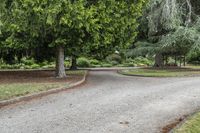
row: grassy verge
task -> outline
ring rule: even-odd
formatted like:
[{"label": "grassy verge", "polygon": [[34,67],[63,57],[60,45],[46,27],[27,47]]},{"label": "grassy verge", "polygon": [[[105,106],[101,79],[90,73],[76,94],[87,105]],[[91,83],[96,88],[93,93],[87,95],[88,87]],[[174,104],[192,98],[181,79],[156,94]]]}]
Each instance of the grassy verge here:
[{"label": "grassy verge", "polygon": [[200,69],[200,65],[187,65],[186,68],[199,69]]},{"label": "grassy verge", "polygon": [[0,101],[3,100],[7,100],[12,98],[21,96],[29,94],[38,92],[43,91],[44,91],[54,88],[64,87],[66,86],[67,88],[68,84],[67,83],[63,84],[65,83],[12,83],[14,84],[10,83],[12,84],[0,84]]},{"label": "grassy verge", "polygon": [[[69,83],[67,82],[51,82],[45,83],[47,82],[33,83],[35,82],[31,83],[32,82],[28,83],[1,83],[0,86],[0,101],[5,100],[7,100],[13,98],[30,94],[35,93],[42,91],[46,91],[52,89],[63,87],[69,87]],[[82,76],[84,75],[86,71],[68,71],[65,73],[69,76],[75,75]]]},{"label": "grassy verge", "polygon": [[200,113],[197,114],[193,116],[189,119],[179,128],[174,131],[174,133],[200,133]]},{"label": "grassy verge", "polygon": [[86,71],[84,70],[69,70],[65,72],[67,73],[65,74],[70,75],[84,75]]},{"label": "grassy verge", "polygon": [[188,69],[163,69],[165,70],[161,69],[133,69],[131,70],[121,70],[119,73],[126,75],[134,76],[138,76],[153,77],[174,77],[189,76],[200,75],[200,71]]}]

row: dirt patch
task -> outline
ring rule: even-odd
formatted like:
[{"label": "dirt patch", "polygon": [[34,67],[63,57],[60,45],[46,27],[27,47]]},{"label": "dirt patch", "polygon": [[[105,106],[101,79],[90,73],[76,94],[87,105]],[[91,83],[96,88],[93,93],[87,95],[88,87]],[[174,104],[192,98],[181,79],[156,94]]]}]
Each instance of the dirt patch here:
[{"label": "dirt patch", "polygon": [[168,133],[178,125],[182,122],[184,121],[184,120],[187,116],[186,115],[182,117],[178,119],[177,119],[173,122],[169,124],[162,128],[162,133]]},{"label": "dirt patch", "polygon": [[0,84],[3,83],[47,83],[66,82],[70,82],[68,83],[75,82],[81,80],[82,76],[83,75],[70,75],[66,78],[61,79],[55,78],[55,72],[53,70],[43,71],[37,70],[39,71],[0,71]]}]

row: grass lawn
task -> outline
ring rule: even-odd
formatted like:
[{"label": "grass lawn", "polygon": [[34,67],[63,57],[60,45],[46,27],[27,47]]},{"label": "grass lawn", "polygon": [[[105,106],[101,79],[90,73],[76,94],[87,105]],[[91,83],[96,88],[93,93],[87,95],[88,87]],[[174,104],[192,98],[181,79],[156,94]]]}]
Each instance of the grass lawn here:
[{"label": "grass lawn", "polygon": [[119,73],[126,75],[134,76],[138,76],[153,77],[171,77],[192,76],[199,75],[200,77],[200,71],[193,69],[152,69],[148,68],[150,69],[144,68],[143,70],[142,68],[140,69],[124,70],[119,71]]},{"label": "grass lawn", "polygon": [[187,65],[186,68],[199,69],[200,69],[200,65]]},{"label": "grass lawn", "polygon": [[63,87],[67,87],[68,85],[67,83],[63,84],[65,83],[12,83],[14,84],[10,83],[12,84],[0,84],[0,101],[2,100],[6,100],[11,99],[11,98],[25,95],[38,92],[41,91],[50,90],[48,89]]},{"label": "grass lawn", "polygon": [[[5,82],[0,83],[0,101],[2,100],[6,100],[17,97],[39,92],[62,87],[69,87],[69,83],[72,82],[76,82],[76,80],[79,80],[85,73],[85,71],[81,71],[66,71],[67,76],[70,76],[70,78],[68,77],[69,78],[59,80],[52,77],[47,77],[39,79],[40,81],[35,82],[35,79],[38,79],[38,77],[31,77],[29,76],[25,77],[26,79],[31,78],[28,82],[22,82],[18,81],[16,82],[12,82],[12,79],[7,80],[8,82],[3,83]],[[12,77],[14,81],[16,77]],[[7,78],[9,76],[8,74]],[[19,79],[20,81],[20,76]]]},{"label": "grass lawn", "polygon": [[197,114],[193,116],[189,119],[179,128],[174,131],[174,133],[200,133],[200,113]]}]

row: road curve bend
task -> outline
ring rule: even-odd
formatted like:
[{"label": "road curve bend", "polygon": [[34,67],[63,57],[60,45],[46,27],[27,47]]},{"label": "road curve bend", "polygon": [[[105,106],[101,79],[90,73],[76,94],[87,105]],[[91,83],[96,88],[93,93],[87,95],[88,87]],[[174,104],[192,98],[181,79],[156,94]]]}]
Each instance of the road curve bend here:
[{"label": "road curve bend", "polygon": [[47,96],[42,98],[21,104],[4,108],[0,110],[0,133],[159,133],[162,127],[180,117],[194,112],[200,108],[200,77],[170,78],[155,78],[131,77],[120,75],[112,71],[91,71],[86,85],[84,85],[72,90]]}]

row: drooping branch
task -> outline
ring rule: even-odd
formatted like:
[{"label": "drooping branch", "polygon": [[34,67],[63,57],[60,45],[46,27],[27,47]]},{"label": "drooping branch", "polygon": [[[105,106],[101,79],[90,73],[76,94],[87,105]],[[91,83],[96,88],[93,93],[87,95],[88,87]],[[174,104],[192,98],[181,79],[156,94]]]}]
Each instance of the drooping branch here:
[{"label": "drooping branch", "polygon": [[186,0],[186,1],[188,8],[188,12],[186,22],[186,26],[187,26],[191,23],[192,11],[192,6],[190,0]]}]

